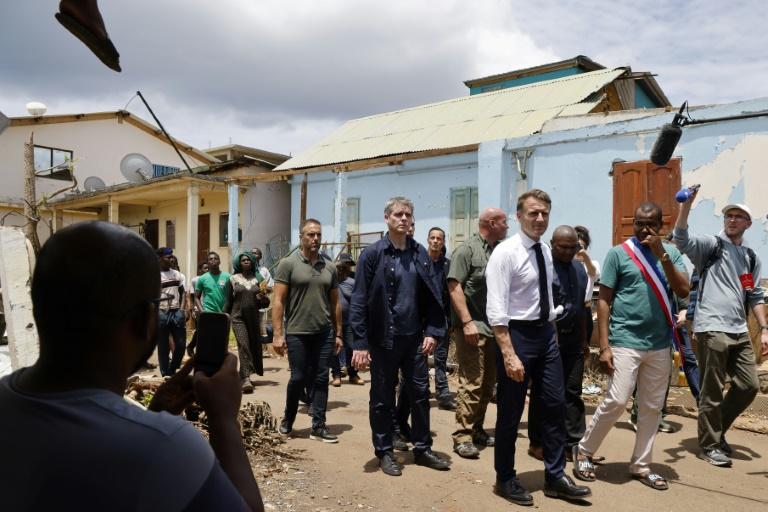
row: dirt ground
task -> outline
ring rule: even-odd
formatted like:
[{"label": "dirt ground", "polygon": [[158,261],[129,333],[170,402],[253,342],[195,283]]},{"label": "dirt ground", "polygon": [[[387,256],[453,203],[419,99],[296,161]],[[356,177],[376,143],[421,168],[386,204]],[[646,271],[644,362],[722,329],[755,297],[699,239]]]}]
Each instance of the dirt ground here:
[{"label": "dirt ground", "polygon": [[[344,379],[341,388],[329,387],[328,427],[340,438],[338,445],[309,440],[310,419],[304,405],[300,407],[292,438],[279,448],[290,456],[252,457],[253,465],[268,510],[304,512],[367,510],[384,511],[410,510],[447,512],[503,509],[514,506],[493,494],[494,474],[492,449],[485,449],[478,460],[462,459],[452,452],[453,413],[439,410],[432,399],[431,424],[435,451],[453,461],[450,471],[440,472],[414,465],[412,452],[397,452],[404,466],[402,477],[390,477],[381,472],[372,450],[368,417],[368,386],[354,386]],[[747,416],[742,420],[752,431],[733,429],[727,436],[735,451],[733,468],[717,468],[697,459],[696,423],[684,406],[676,406],[668,419],[678,430],[673,434],[658,434],[655,445],[653,470],[670,480],[670,489],[661,493],[630,479],[628,466],[635,435],[626,422],[627,414],[615,426],[599,451],[608,460],[597,468],[597,482],[591,484],[593,496],[581,505],[543,496],[543,464],[527,455],[527,424],[523,420],[517,445],[517,468],[520,481],[534,496],[535,508],[553,511],[591,509],[597,511],[678,511],[693,504],[699,510],[767,511],[768,504],[768,418],[760,415]],[[265,358],[265,375],[261,379],[254,375],[255,393],[244,396],[244,401],[262,400],[269,404],[278,421],[282,416],[288,372],[287,359]],[[492,436],[497,408],[491,403],[486,424]],[[593,413],[599,397],[589,399],[588,414]],[[572,465],[568,464],[566,471],[571,475]],[[672,388],[677,395],[685,392]],[[369,374],[362,373],[367,383]],[[450,385],[455,391],[455,378]]]}]

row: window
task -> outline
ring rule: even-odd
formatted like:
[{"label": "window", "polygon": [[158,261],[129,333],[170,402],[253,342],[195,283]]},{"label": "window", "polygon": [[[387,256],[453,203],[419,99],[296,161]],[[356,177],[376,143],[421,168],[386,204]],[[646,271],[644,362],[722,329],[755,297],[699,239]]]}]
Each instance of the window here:
[{"label": "window", "polygon": [[166,220],[166,247],[175,248],[175,220]]},{"label": "window", "polygon": [[351,233],[359,233],[359,223],[360,201],[360,197],[355,197],[353,198],[348,198],[346,204],[346,226],[347,236]]},{"label": "window", "polygon": [[[228,237],[228,231],[229,213],[220,213],[219,220],[219,247],[227,247],[229,242]],[[238,226],[238,241],[242,241],[242,231]]]},{"label": "window", "polygon": [[72,181],[68,167],[69,163],[73,161],[73,152],[71,151],[58,149],[34,145],[34,170],[38,171],[58,166],[38,175],[38,177],[66,181]]}]

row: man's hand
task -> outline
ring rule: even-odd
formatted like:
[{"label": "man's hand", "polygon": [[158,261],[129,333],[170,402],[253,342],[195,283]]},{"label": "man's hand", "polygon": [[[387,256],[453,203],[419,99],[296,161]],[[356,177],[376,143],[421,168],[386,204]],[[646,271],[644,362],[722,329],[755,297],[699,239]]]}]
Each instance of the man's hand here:
[{"label": "man's hand", "polygon": [[237,371],[238,359],[234,354],[228,352],[220,369],[210,378],[202,371],[195,373],[193,380],[194,390],[199,404],[211,419],[216,421],[225,420],[235,420],[241,404],[242,392],[242,382]]},{"label": "man's hand", "polygon": [[273,339],[273,348],[279,356],[283,356],[286,351],[286,346],[287,348],[285,337],[282,335],[279,336],[275,335]]},{"label": "man's hand", "polygon": [[585,362],[589,359],[590,355],[590,347],[588,343],[584,342],[582,345],[583,354],[583,358]]},{"label": "man's hand", "polygon": [[522,382],[524,377],[524,367],[522,363],[515,353],[510,354],[505,354],[503,355],[506,374],[507,376],[517,382]]},{"label": "man's hand", "polygon": [[479,346],[479,334],[476,325],[474,321],[467,322],[469,323],[464,324],[462,329],[464,336],[464,341],[468,344],[474,346]]},{"label": "man's hand", "polygon": [[333,355],[336,356],[339,354],[343,347],[343,341],[341,337],[337,336],[335,337],[334,346],[334,350]]},{"label": "man's hand", "polygon": [[649,235],[645,239],[641,241],[641,244],[645,246],[651,250],[658,258],[662,257],[666,251],[663,247],[661,237],[654,230],[649,227],[648,229]]},{"label": "man's hand", "polygon": [[677,317],[676,328],[681,328],[686,322],[686,311],[682,311],[677,314]]},{"label": "man's hand", "polygon": [[599,365],[602,371],[611,377],[615,371],[615,367],[613,363],[613,357],[611,349],[609,345],[600,355],[599,360]]},{"label": "man's hand", "polygon": [[359,371],[365,370],[368,364],[371,360],[371,358],[368,350],[354,350],[352,358],[352,364],[355,369]]},{"label": "man's hand", "polygon": [[188,406],[194,401],[194,393],[192,380],[190,374],[194,366],[194,356],[183,365],[181,369],[160,385],[157,389],[147,409],[157,412],[165,411],[175,415],[179,415]]},{"label": "man's hand", "polygon": [[762,351],[762,355],[764,356],[768,356],[768,330],[761,330],[761,341],[763,350]]},{"label": "man's hand", "polygon": [[437,343],[435,338],[429,336],[425,336],[423,340],[422,349],[422,355],[426,356],[433,353],[436,347]]}]

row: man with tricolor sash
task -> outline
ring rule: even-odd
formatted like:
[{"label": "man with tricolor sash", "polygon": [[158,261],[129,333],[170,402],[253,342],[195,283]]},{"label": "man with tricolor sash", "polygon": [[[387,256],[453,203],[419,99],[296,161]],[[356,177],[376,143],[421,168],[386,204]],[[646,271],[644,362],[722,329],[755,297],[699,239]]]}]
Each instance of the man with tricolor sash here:
[{"label": "man with tricolor sash", "polygon": [[610,376],[606,396],[594,414],[582,440],[574,449],[574,475],[581,480],[594,481],[595,475],[592,458],[615,423],[623,413],[636,385],[638,406],[637,434],[629,468],[633,477],[657,491],[669,488],[666,479],[650,470],[653,446],[659,423],[671,366],[670,341],[677,345],[671,300],[673,292],[681,297],[687,297],[689,288],[681,253],[673,245],[663,244],[659,232],[662,227],[662,211],[660,205],[648,202],[639,205],[635,211],[633,223],[634,237],[611,249],[606,256],[602,273],[598,307],[598,321],[601,369]]}]

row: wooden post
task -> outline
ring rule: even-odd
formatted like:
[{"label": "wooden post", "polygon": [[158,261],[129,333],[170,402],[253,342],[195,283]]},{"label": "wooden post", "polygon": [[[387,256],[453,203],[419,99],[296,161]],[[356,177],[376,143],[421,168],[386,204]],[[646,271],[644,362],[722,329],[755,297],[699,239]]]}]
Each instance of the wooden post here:
[{"label": "wooden post", "polygon": [[300,223],[307,219],[306,211],[307,189],[307,173],[304,173],[303,179],[301,185],[301,195],[300,218]]}]

